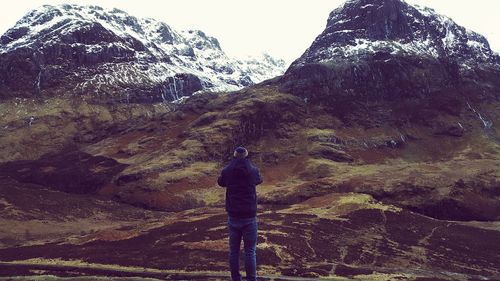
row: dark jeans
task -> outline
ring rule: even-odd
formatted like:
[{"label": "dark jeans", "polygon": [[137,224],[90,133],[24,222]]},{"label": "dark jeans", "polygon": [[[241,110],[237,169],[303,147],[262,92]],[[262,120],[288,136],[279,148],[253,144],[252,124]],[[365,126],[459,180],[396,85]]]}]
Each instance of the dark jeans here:
[{"label": "dark jeans", "polygon": [[246,277],[248,281],[256,281],[256,253],[257,231],[257,221],[256,217],[250,218],[240,218],[228,217],[229,237],[229,244],[230,250],[229,259],[231,275],[233,281],[241,281],[241,276],[239,270],[239,254],[241,241],[243,238],[244,244]]}]

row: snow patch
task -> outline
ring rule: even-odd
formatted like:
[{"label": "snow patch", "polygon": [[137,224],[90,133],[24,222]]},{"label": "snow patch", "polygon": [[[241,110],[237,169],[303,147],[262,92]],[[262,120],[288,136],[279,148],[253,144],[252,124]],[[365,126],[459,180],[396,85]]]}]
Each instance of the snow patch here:
[{"label": "snow patch", "polygon": [[322,50],[321,52],[326,59],[322,60],[322,62],[328,61],[332,57],[336,56],[349,57],[357,56],[365,54],[372,53],[379,51],[385,51],[394,54],[399,54],[403,53],[408,54],[413,54],[424,55],[437,58],[438,56],[438,51],[431,45],[431,41],[428,39],[425,41],[417,41],[406,43],[399,41],[382,40],[374,41],[363,39],[355,39],[354,45],[334,46]]},{"label": "snow patch", "polygon": [[362,6],[359,8],[363,9],[371,7],[375,7],[375,5],[373,4],[367,4]]}]

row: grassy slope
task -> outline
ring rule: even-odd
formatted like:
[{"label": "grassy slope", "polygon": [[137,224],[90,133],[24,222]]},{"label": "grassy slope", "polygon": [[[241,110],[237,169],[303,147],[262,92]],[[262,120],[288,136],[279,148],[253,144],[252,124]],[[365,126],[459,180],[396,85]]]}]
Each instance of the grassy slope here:
[{"label": "grassy slope", "polygon": [[[481,271],[457,269],[463,264],[458,254],[461,250],[450,245],[451,254],[432,242],[433,228],[423,231],[414,242],[399,242],[391,244],[390,240],[410,235],[400,233],[396,226],[398,221],[421,227],[435,223],[444,231],[435,238],[453,239],[457,235],[465,235],[464,246],[469,247],[476,242],[474,235],[496,236],[495,232],[482,233],[476,226],[466,229],[410,213],[407,209],[442,219],[469,219],[498,220],[500,212],[498,196],[499,152],[495,131],[484,131],[478,118],[465,110],[459,118],[466,130],[462,138],[435,133],[439,128],[421,125],[398,127],[388,124],[370,128],[348,125],[328,114],[319,106],[312,105],[292,96],[280,93],[271,87],[257,87],[215,98],[212,94],[196,96],[173,112],[163,107],[128,105],[108,107],[79,101],[71,102],[54,99],[42,104],[24,102],[20,105],[3,104],[1,124],[4,129],[0,139],[4,160],[35,159],[41,155],[68,145],[95,156],[108,157],[129,165],[93,196],[101,196],[147,208],[172,211],[169,222],[159,222],[157,232],[148,230],[137,238],[149,245],[139,251],[148,255],[148,259],[131,263],[154,268],[164,264],[180,269],[196,270],[196,265],[178,265],[158,252],[152,245],[158,238],[176,233],[175,245],[167,247],[167,252],[176,253],[181,249],[200,257],[211,257],[212,268],[224,268],[224,228],[222,207],[224,190],[216,187],[215,180],[235,145],[246,145],[251,152],[252,161],[262,170],[265,182],[259,189],[260,211],[263,221],[259,252],[262,273],[310,276],[338,274],[351,276],[365,272],[374,278],[377,272],[400,271],[414,263],[430,271],[436,263],[439,269],[478,275]],[[67,257],[68,248],[46,244],[47,257],[68,259],[83,258],[90,262],[129,265],[130,253],[120,252],[113,258],[98,250],[76,248],[73,254]],[[135,244],[132,233],[140,233],[141,227],[133,224],[123,232],[119,226],[104,227],[92,236],[98,247],[116,247],[108,243],[112,240],[120,241],[125,249]],[[479,261],[490,260],[490,252],[479,254],[473,251],[465,254],[471,261],[471,268],[482,267],[485,275],[496,274],[490,266]],[[199,228],[209,227],[207,244],[207,237],[178,238],[188,234],[190,227],[170,225],[172,220]],[[346,230],[337,237],[310,238],[310,231],[333,232],[339,227]],[[6,250],[5,254],[32,252],[25,258],[42,257],[39,250],[19,249]],[[382,212],[392,218],[391,227],[375,218]],[[25,124],[29,109],[37,115],[32,127]],[[407,251],[407,247],[415,247],[410,253],[391,260],[394,251]],[[350,233],[341,221],[349,221],[360,230]],[[440,264],[435,258],[444,254],[454,265]],[[375,236],[368,235],[372,229],[370,216],[381,231]],[[494,104],[483,108],[496,120],[497,115]],[[212,213],[217,214],[215,221],[207,217],[199,221],[191,219]],[[456,117],[440,116],[440,123],[455,122]],[[89,235],[75,232],[78,241],[87,241]],[[82,225],[80,219],[68,217],[66,223]],[[14,202],[7,198],[0,206],[5,209]],[[296,222],[304,222],[302,232],[296,232]],[[59,227],[56,219],[48,219],[49,225]],[[312,247],[315,256],[307,255],[307,247]],[[360,252],[357,242],[369,247]],[[303,241],[316,244],[296,244],[292,241]],[[377,252],[379,262],[370,261]],[[331,252],[321,252],[323,248],[332,248]],[[299,267],[307,269],[299,272],[292,270]],[[379,246],[370,250],[372,242]],[[338,243],[352,246],[342,247]]]}]

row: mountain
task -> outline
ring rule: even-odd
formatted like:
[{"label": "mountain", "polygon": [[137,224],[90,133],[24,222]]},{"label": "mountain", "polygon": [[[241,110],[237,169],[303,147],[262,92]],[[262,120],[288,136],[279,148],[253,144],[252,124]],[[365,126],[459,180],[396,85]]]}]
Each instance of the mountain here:
[{"label": "mountain", "polygon": [[198,30],[176,31],[166,24],[152,19],[139,19],[117,9],[109,10],[94,6],[66,5],[53,6],[45,5],[27,14],[0,38],[0,98],[16,96],[21,97],[32,97],[38,95],[70,94],[75,95],[93,94],[103,99],[108,99],[132,102],[145,102],[172,101],[200,90],[223,91],[235,90],[281,74],[285,68],[285,61],[273,59],[267,55],[258,58],[238,59],[229,58],[221,48],[218,40]]},{"label": "mountain", "polygon": [[[458,25],[450,19],[436,13],[432,9],[413,6],[401,0],[350,0],[340,7],[331,12],[325,29],[299,59],[293,62],[282,79],[281,90],[330,106],[333,114],[345,120],[352,119],[354,113],[367,112],[357,118],[359,122],[364,122],[366,126],[375,126],[379,122],[397,122],[401,124],[412,120],[425,122],[429,119],[444,112],[457,116],[459,112],[489,101],[498,101],[498,89],[500,85],[500,57],[491,50],[487,41],[483,36]],[[375,108],[384,109],[377,115],[371,110]],[[384,101],[386,106],[380,106],[380,101]]]},{"label": "mountain", "polygon": [[336,58],[356,58],[364,57],[378,53],[389,53],[395,55],[413,55],[439,59],[456,60],[461,62],[460,67],[468,69],[470,65],[476,65],[480,63],[500,63],[500,58],[491,49],[485,37],[473,31],[458,25],[451,19],[437,13],[432,8],[422,7],[417,5],[413,6],[401,0],[348,0],[340,7],[330,13],[325,30],[317,37],[309,49],[298,59],[294,62],[290,68],[296,68],[308,63],[328,62]]},{"label": "mountain", "polygon": [[[428,9],[414,7],[400,0],[348,1],[332,13],[326,29],[305,53],[281,76],[229,93],[200,92],[178,103],[105,103],[76,96],[55,96],[44,100],[15,98],[0,101],[0,227],[0,262],[0,277],[44,275],[57,280],[55,276],[85,276],[93,280],[134,277],[210,280],[227,278],[227,215],[224,209],[225,190],[215,184],[220,171],[231,160],[233,149],[240,144],[248,148],[251,161],[260,168],[265,183],[257,187],[259,230],[259,240],[257,244],[258,272],[263,280],[327,279],[352,280],[500,280],[500,228],[500,137],[499,68],[495,56],[485,49],[469,49],[457,42],[455,51],[446,51],[434,56],[423,50],[403,50],[395,45],[417,45],[422,42],[416,34],[429,34],[428,46],[441,46],[444,37],[434,33],[440,23],[431,20],[445,18]],[[346,43],[336,37],[335,23],[349,19],[369,31],[346,37]],[[406,32],[409,12],[426,24]],[[352,47],[360,40],[364,42],[348,55],[324,50]],[[448,20],[450,30],[465,30]]]}]

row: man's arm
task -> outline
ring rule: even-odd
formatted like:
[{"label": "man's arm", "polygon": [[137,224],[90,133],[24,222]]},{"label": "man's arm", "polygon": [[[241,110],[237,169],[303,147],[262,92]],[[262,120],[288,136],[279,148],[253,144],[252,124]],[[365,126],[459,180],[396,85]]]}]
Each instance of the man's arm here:
[{"label": "man's arm", "polygon": [[221,174],[218,178],[217,182],[220,187],[226,187],[225,176],[224,176],[225,174],[223,169],[221,173]]},{"label": "man's arm", "polygon": [[255,185],[258,185],[262,183],[263,181],[263,180],[258,169],[258,168],[255,167],[255,177],[256,175],[255,181]]}]

